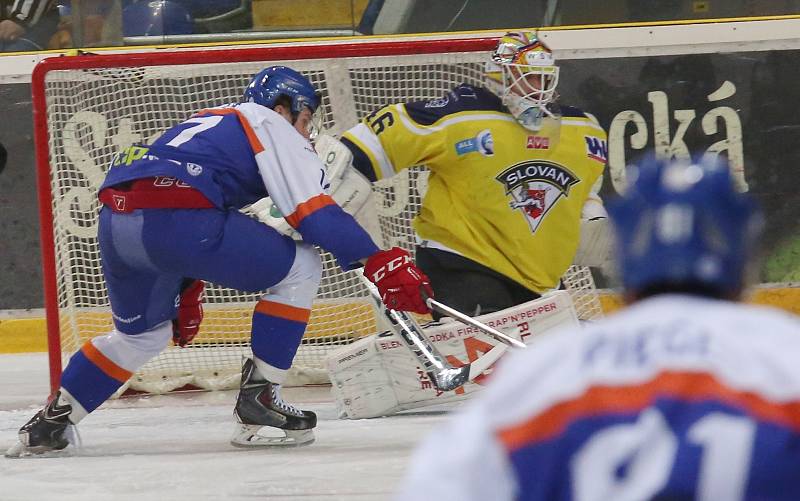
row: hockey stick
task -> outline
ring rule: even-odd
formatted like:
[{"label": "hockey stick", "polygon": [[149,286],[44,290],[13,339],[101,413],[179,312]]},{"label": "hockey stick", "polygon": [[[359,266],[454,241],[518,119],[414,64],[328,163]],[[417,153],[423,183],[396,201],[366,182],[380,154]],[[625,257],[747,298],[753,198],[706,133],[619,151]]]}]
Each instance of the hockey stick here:
[{"label": "hockey stick", "polygon": [[498,344],[471,363],[458,367],[453,367],[441,353],[435,348],[414,318],[406,312],[391,310],[384,305],[377,287],[361,273],[357,273],[362,282],[368,290],[373,301],[381,315],[387,320],[392,331],[398,335],[426,372],[436,388],[441,391],[451,391],[476,378],[496,362],[503,353],[507,350],[508,346],[504,344]]},{"label": "hockey stick", "polygon": [[429,297],[423,291],[423,297],[431,310],[436,310],[443,314],[451,317],[465,324],[476,328],[498,341],[510,346],[521,348],[527,348],[524,343],[505,334],[465,314]]}]

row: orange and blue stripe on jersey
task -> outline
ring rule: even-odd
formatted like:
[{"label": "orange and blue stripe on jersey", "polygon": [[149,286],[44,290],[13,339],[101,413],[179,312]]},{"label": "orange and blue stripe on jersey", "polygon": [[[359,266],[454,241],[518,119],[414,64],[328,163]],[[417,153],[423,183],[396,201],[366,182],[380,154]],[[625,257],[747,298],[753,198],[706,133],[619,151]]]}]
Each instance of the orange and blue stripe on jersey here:
[{"label": "orange and blue stripe on jersey", "polygon": [[[571,499],[589,477],[592,483],[621,486],[634,481],[640,461],[653,461],[659,464],[661,480],[644,499],[690,492],[701,482],[700,475],[716,469],[731,472],[744,469],[743,486],[769,483],[770,479],[792,479],[795,475],[790,471],[800,466],[800,401],[775,402],[753,392],[731,388],[706,372],[661,372],[647,383],[628,386],[593,386],[576,398],[560,402],[521,423],[496,431],[496,437],[507,454],[515,474],[520,500]],[[774,499],[800,499],[800,479],[792,485],[783,485],[781,493]],[[730,453],[721,455],[706,451],[725,443]],[[756,467],[762,460],[772,464],[768,469]],[[657,461],[651,457],[661,453]]]},{"label": "orange and blue stripe on jersey", "polygon": [[298,229],[301,223],[306,217],[310,216],[319,210],[332,205],[336,205],[336,203],[330,196],[323,193],[313,197],[300,204],[297,205],[294,212],[286,217],[286,220],[293,228]]},{"label": "orange and blue stripe on jersey", "polygon": [[214,115],[235,115],[238,119],[250,145],[253,151],[254,155],[261,153],[265,148],[257,136],[250,123],[240,111],[234,108],[212,108],[208,109],[202,109],[193,116]]},{"label": "orange and blue stripe on jersey", "polygon": [[307,323],[310,316],[310,309],[270,300],[262,299],[257,304],[254,310],[252,324],[252,351],[255,356],[273,367],[282,370],[288,370],[291,364],[306,328]]},{"label": "orange and blue stripe on jersey", "polygon": [[310,309],[298,307],[273,301],[265,300],[260,300],[255,307],[255,312],[271,316],[285,320],[302,323],[307,323],[310,316]]},{"label": "orange and blue stripe on jersey", "polygon": [[[370,237],[355,221],[352,217],[341,209],[331,196],[323,192],[316,193],[301,190],[297,193],[304,193],[308,198],[296,204],[292,213],[285,216],[286,221],[302,235],[304,241],[320,246],[334,255],[342,268],[349,270],[360,265],[359,260],[375,253],[378,249]],[[217,108],[202,110],[199,114],[235,115],[242,127],[253,151],[257,155],[264,151],[264,147],[244,113],[234,108]],[[277,193],[270,193],[274,200],[283,194]],[[297,201],[286,198],[289,204]]]},{"label": "orange and blue stripe on jersey", "polygon": [[360,260],[373,254],[379,250],[368,233],[328,195],[320,194],[298,205],[293,213],[286,217],[287,222],[301,233],[304,241],[317,245],[332,253],[342,268],[348,270],[360,267]]},{"label": "orange and blue stripe on jersey", "polygon": [[121,367],[105,355],[93,345],[91,341],[87,341],[80,350],[73,355],[67,368],[62,375],[61,384],[83,407],[87,412],[91,412],[106,400],[132,376],[132,372]]}]

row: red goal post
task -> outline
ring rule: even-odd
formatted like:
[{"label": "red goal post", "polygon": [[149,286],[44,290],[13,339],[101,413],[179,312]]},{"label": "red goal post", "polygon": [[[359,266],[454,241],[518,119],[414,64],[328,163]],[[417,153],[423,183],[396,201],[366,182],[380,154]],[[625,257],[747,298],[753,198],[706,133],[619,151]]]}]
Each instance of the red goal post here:
[{"label": "red goal post", "polygon": [[[331,42],[255,47],[70,56],[44,59],[33,71],[32,86],[45,300],[52,390],[57,389],[63,363],[89,339],[110,331],[112,325],[96,239],[96,225],[99,208],[96,193],[113,154],[133,142],[146,142],[198,109],[237,101],[252,74],[269,65],[286,64],[306,74],[322,94],[323,126],[329,134],[338,135],[378,107],[389,103],[436,98],[459,83],[483,84],[483,66],[497,39],[472,38],[464,39],[402,39],[390,41]],[[195,342],[185,349],[171,347],[140,369],[124,388],[150,392],[163,392],[187,386],[215,389],[236,387],[242,356],[249,354],[250,312],[258,296],[208,284],[205,321]],[[377,331],[377,318],[362,286],[353,274],[341,272],[330,255],[323,252],[324,275],[306,334],[289,377],[296,384],[325,381],[324,358],[330,350]],[[414,236],[409,223],[417,211],[428,179],[424,166],[408,170],[376,186],[381,245],[399,245],[413,251]],[[602,313],[589,269],[574,267],[563,277],[581,318],[595,318]]]}]

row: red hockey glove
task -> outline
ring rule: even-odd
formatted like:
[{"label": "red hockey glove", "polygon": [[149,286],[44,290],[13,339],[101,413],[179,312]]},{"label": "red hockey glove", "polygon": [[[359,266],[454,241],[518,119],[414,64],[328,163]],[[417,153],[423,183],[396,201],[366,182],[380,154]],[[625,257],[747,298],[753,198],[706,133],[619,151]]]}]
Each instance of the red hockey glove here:
[{"label": "red hockey glove", "polygon": [[364,275],[377,286],[384,304],[390,309],[420,313],[426,313],[430,312],[421,294],[421,289],[430,297],[434,297],[428,277],[412,263],[411,258],[408,252],[398,247],[394,247],[391,249],[378,252],[369,257],[364,268]]},{"label": "red hockey glove", "polygon": [[177,318],[172,320],[173,326],[173,343],[183,348],[194,339],[198,332],[203,318],[203,310],[202,306],[204,287],[204,282],[201,280],[186,280],[183,284],[189,284],[184,286],[181,292]]}]

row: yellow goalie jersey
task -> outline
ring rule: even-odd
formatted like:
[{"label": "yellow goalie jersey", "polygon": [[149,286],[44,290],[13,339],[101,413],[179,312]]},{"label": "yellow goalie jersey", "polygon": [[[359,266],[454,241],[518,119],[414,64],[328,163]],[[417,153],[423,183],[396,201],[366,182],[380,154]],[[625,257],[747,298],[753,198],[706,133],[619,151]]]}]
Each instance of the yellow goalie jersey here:
[{"label": "yellow goalie jersey", "polygon": [[453,251],[492,269],[538,293],[554,288],[572,261],[578,245],[581,214],[585,203],[600,202],[596,194],[607,157],[606,133],[592,117],[575,108],[561,107],[561,120],[547,119],[539,132],[530,131],[519,124],[505,109],[497,96],[483,88],[461,84],[442,98],[429,101],[390,105],[375,111],[343,135],[342,140],[354,153],[354,166],[372,180],[386,178],[410,166],[425,165],[431,171],[420,214],[414,219],[414,227],[420,238],[437,247]]}]

